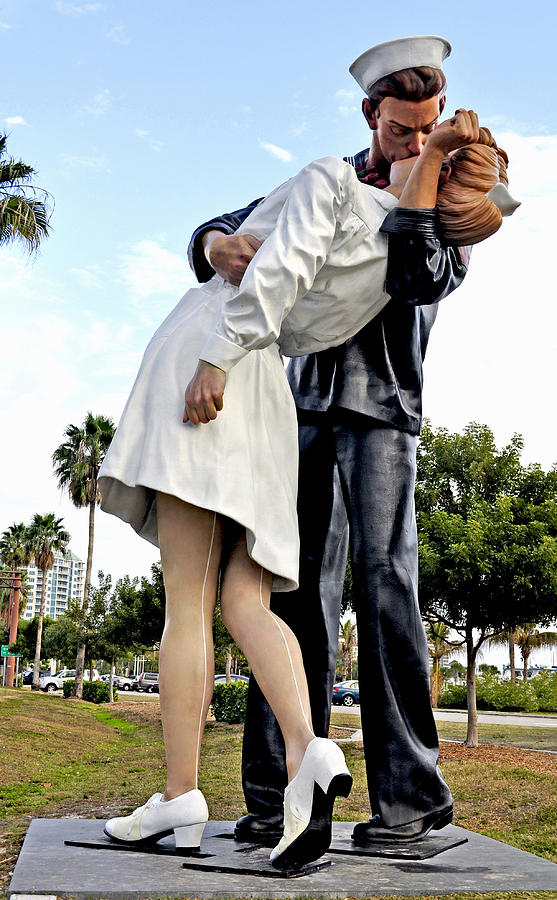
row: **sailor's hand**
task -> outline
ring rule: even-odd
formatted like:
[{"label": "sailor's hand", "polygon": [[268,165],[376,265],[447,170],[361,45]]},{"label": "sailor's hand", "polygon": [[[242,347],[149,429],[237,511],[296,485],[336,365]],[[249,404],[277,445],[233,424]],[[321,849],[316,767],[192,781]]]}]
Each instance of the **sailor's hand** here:
[{"label": "sailor's hand", "polygon": [[233,285],[239,285],[249,263],[261,245],[261,241],[253,235],[249,234],[235,235],[225,235],[220,232],[209,232],[204,236],[203,243],[206,258],[217,274]]},{"label": "sailor's hand", "polygon": [[183,423],[190,422],[195,425],[202,423],[206,424],[210,421],[216,419],[218,413],[223,407],[223,397],[226,381],[226,373],[221,369],[203,360],[200,360],[193,378],[187,386],[185,394],[185,405]]},{"label": "sailor's hand", "polygon": [[457,109],[453,117],[441,123],[428,137],[424,150],[431,151],[435,150],[446,156],[449,152],[470,144],[477,143],[479,139],[479,124],[478,117],[474,110]]}]

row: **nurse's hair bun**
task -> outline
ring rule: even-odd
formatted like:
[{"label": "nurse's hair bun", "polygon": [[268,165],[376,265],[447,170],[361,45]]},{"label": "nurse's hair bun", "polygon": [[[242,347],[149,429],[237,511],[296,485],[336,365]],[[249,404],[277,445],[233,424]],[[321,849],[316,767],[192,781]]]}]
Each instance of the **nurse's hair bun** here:
[{"label": "nurse's hair bun", "polygon": [[502,212],[486,195],[499,181],[508,186],[507,168],[508,158],[504,150],[498,147],[488,128],[480,127],[479,143],[462,147],[451,154],[443,168],[437,197],[441,234],[445,242],[452,245],[470,245],[480,242],[496,232],[502,223]]}]

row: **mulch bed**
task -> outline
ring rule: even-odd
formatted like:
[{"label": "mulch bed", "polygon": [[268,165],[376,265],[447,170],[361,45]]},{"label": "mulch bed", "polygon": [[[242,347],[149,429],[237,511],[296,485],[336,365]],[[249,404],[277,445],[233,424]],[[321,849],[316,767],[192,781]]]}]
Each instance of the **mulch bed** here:
[{"label": "mulch bed", "polygon": [[460,743],[441,742],[440,760],[485,762],[514,767],[519,767],[546,774],[557,775],[557,754],[548,753],[543,751],[526,750],[492,744],[482,744],[475,748],[469,748]]}]

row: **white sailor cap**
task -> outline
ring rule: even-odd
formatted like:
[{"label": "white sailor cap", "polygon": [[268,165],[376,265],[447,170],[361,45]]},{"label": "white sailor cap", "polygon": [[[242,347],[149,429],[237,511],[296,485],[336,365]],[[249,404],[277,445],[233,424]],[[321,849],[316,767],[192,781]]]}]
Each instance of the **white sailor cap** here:
[{"label": "white sailor cap", "polygon": [[379,79],[404,69],[425,66],[442,70],[443,60],[449,56],[452,48],[449,42],[442,37],[433,35],[407,37],[382,43],[367,50],[356,59],[348,69],[367,95],[373,86]]}]

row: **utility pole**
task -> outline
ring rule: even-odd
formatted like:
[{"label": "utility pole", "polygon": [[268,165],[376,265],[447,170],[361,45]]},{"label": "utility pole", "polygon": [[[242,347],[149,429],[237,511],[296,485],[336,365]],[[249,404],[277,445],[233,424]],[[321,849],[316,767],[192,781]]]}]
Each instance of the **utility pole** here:
[{"label": "utility pole", "polygon": [[[8,644],[14,643],[17,639],[18,625],[22,577],[21,572],[14,569],[11,573],[0,573],[0,587],[9,587],[10,592],[9,597],[7,625],[9,633]],[[14,681],[14,673],[16,660],[15,656],[8,656],[4,684],[8,687],[13,687]]]}]

